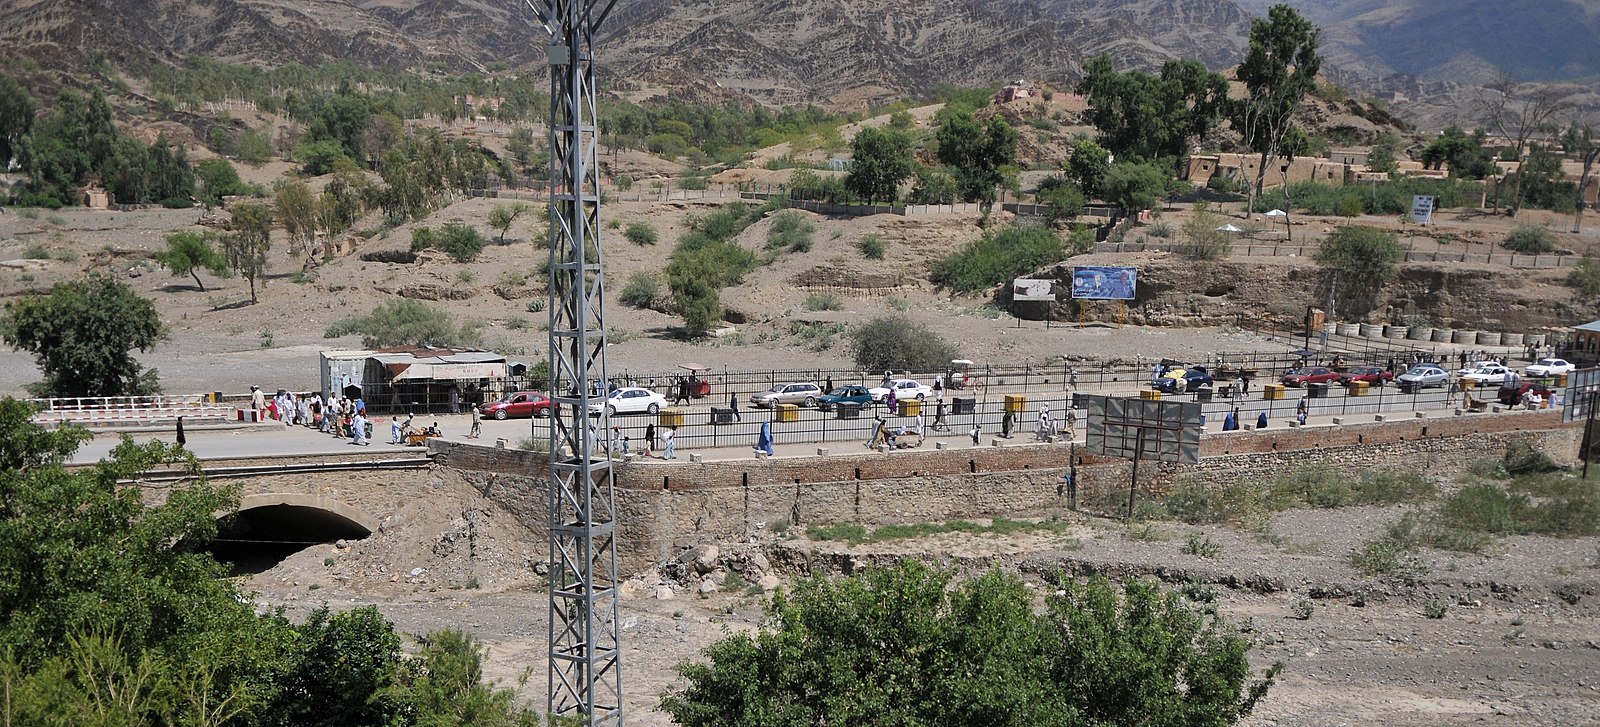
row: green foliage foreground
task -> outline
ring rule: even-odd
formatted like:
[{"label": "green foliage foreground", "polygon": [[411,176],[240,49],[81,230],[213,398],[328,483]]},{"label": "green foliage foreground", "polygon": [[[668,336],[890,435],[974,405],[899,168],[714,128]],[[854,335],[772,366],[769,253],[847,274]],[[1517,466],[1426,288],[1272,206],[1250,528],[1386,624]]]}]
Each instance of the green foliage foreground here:
[{"label": "green foliage foreground", "polygon": [[[0,725],[245,725],[253,727],[378,727],[476,725],[491,727],[538,724],[536,714],[514,704],[511,692],[481,682],[482,645],[458,632],[444,632],[422,638],[419,655],[402,657],[400,636],[373,606],[337,613],[318,609],[302,625],[291,624],[280,611],[259,614],[204,548],[219,530],[215,514],[237,508],[237,490],[209,484],[191,454],[161,443],[136,444],[126,436],[109,458],[92,467],[68,471],[63,465],[89,436],[79,428],[50,431],[29,423],[30,405],[8,398],[0,400],[0,695]],[[172,486],[164,502],[146,506],[137,487],[122,485],[161,464],[187,470],[192,478]]]},{"label": "green foliage foreground", "polygon": [[662,694],[661,708],[680,724],[690,726],[760,725],[771,726],[894,724],[938,726],[1143,725],[1228,726],[1247,714],[1269,689],[1281,667],[1275,665],[1256,681],[1246,657],[1248,644],[1219,621],[1196,614],[1176,593],[1161,594],[1158,585],[1132,580],[1117,588],[1101,577],[1081,585],[1065,577],[1040,614],[1034,607],[1034,595],[1018,578],[998,572],[952,585],[953,575],[912,561],[839,580],[817,578],[798,582],[792,594],[779,591],[767,611],[769,626],[755,633],[732,635],[706,648],[704,660],[679,666],[687,685]]}]

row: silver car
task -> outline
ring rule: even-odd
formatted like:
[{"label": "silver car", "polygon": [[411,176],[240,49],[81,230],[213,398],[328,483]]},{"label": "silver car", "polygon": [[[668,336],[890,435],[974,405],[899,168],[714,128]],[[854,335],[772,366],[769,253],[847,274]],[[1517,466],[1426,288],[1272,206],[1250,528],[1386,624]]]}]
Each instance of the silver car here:
[{"label": "silver car", "polygon": [[772,407],[778,404],[796,404],[807,407],[814,407],[823,393],[817,384],[808,382],[802,383],[789,383],[777,384],[765,391],[754,394],[750,399],[751,404],[756,407]]},{"label": "silver car", "polygon": [[1416,364],[1396,378],[1396,382],[1403,387],[1410,388],[1443,387],[1449,382],[1450,374],[1444,369],[1434,364]]}]

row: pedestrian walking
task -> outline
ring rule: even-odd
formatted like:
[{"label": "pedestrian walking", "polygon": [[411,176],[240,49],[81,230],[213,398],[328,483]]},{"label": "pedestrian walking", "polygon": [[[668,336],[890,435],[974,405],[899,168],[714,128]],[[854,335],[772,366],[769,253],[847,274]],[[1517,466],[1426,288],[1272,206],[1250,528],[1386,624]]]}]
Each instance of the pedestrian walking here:
[{"label": "pedestrian walking", "polygon": [[1258,429],[1262,429],[1267,428],[1268,424],[1267,413],[1263,410],[1258,416],[1256,427]]},{"label": "pedestrian walking", "polygon": [[1075,391],[1078,386],[1078,373],[1074,366],[1069,373],[1069,388]]},{"label": "pedestrian walking", "polygon": [[481,433],[481,420],[482,412],[480,407],[477,403],[473,403],[471,409],[471,424],[468,436],[471,439],[478,439]]},{"label": "pedestrian walking", "polygon": [[1001,437],[1007,439],[1011,438],[1011,433],[1014,420],[1014,413],[1007,409],[1004,414],[1002,420],[1002,432]]},{"label": "pedestrian walking", "polygon": [[735,421],[742,421],[738,407],[738,395],[730,392],[729,405],[732,415]]},{"label": "pedestrian walking", "polygon": [[391,439],[389,444],[394,445],[402,444],[402,426],[398,416],[391,416]]},{"label": "pedestrian walking", "polygon": [[184,416],[180,415],[176,421],[176,434],[175,439],[177,447],[181,449],[186,446],[186,438],[184,430]]},{"label": "pedestrian walking", "polygon": [[621,454],[625,454],[626,452],[619,426],[613,425],[611,429],[608,441],[607,450],[607,455]]},{"label": "pedestrian walking", "polygon": [[259,412],[265,410],[265,396],[263,391],[257,386],[251,385],[251,392],[252,410]]},{"label": "pedestrian walking", "polygon": [[675,444],[676,446],[675,434],[676,426],[668,426],[663,435],[664,452],[662,458],[664,460],[671,460],[675,458]]},{"label": "pedestrian walking", "polygon": [[829,375],[826,380],[824,389],[824,393],[830,393],[833,391],[834,385],[833,379],[831,375]]},{"label": "pedestrian walking", "polygon": [[651,457],[656,443],[656,425],[652,423],[647,425],[643,442],[641,446],[641,456],[646,457]]},{"label": "pedestrian walking", "polygon": [[364,415],[358,412],[351,420],[352,440],[352,444],[364,446],[369,444],[367,439],[366,428],[367,421]]},{"label": "pedestrian walking", "polygon": [[981,424],[977,424],[975,423],[969,433],[973,446],[978,446],[980,441],[981,431]]},{"label": "pedestrian walking", "polygon": [[673,405],[678,405],[680,401],[686,405],[690,403],[689,385],[688,381],[685,377],[679,376],[676,382],[676,394],[673,401]]},{"label": "pedestrian walking", "polygon": [[894,389],[891,388],[885,396],[885,402],[890,413],[896,412],[897,398]]},{"label": "pedestrian walking", "polygon": [[756,450],[765,454],[770,457],[774,455],[773,444],[773,437],[769,422],[763,421],[761,426],[756,445]]}]

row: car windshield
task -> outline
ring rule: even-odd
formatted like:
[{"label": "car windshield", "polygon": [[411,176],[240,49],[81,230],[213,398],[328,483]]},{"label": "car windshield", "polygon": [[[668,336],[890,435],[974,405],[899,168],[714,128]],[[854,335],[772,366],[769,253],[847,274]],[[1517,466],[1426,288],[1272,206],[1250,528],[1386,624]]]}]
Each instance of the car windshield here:
[{"label": "car windshield", "polygon": [[844,387],[839,387],[831,391],[828,395],[833,396],[847,396],[853,393],[852,389]]},{"label": "car windshield", "polygon": [[1544,359],[1540,359],[1538,362],[1539,365],[1550,366],[1561,365],[1559,364],[1563,363],[1556,359],[1551,359],[1548,358]]},{"label": "car windshield", "polygon": [[785,389],[785,385],[779,384],[780,385],[775,385],[768,389],[761,393],[782,393]]}]

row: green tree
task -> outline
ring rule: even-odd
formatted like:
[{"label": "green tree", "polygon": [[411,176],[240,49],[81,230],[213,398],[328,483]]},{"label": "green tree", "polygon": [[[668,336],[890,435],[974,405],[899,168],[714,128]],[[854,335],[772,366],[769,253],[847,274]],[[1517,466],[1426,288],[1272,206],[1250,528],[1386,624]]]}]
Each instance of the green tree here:
[{"label": "green tree", "polygon": [[489,222],[491,228],[499,231],[499,244],[505,244],[505,237],[509,229],[518,218],[533,211],[533,207],[525,203],[517,202],[509,205],[497,205],[490,211]]},{"label": "green tree", "polygon": [[1571,232],[1580,233],[1582,217],[1586,207],[1586,191],[1594,181],[1593,168],[1596,161],[1600,156],[1600,141],[1597,141],[1593,124],[1587,119],[1573,119],[1559,140],[1562,148],[1567,154],[1576,158],[1582,166],[1578,181],[1574,190],[1574,217]]},{"label": "green tree", "polygon": [[325,606],[311,613],[304,624],[295,628],[306,647],[294,668],[284,675],[285,684],[275,704],[267,710],[272,724],[287,727],[344,727],[358,725],[377,727],[396,723],[403,713],[403,694],[397,687],[401,664],[400,641],[391,624],[371,605],[334,614]]},{"label": "green tree", "polygon": [[226,277],[231,273],[226,258],[212,246],[218,235],[213,231],[208,230],[203,232],[181,231],[170,233],[166,236],[167,248],[156,253],[155,259],[175,276],[191,275],[200,291],[205,292],[204,286],[198,275],[199,269],[205,269],[220,277]]},{"label": "green tree", "polygon": [[277,222],[282,224],[292,243],[298,243],[308,268],[312,265],[320,221],[318,198],[304,181],[296,179],[283,179],[275,185],[273,198],[274,210]]},{"label": "green tree", "polygon": [[[1116,72],[1108,56],[1102,55],[1087,62],[1078,89],[1090,104],[1092,121],[1100,133],[1099,142],[1119,159],[1154,161],[1160,159],[1169,167],[1187,153],[1192,140],[1205,135],[1221,116],[1226,98],[1227,84],[1223,77],[1208,70],[1198,61],[1172,59],[1164,63],[1159,75],[1155,76],[1139,71]],[[1085,193],[1097,196],[1086,187]]]},{"label": "green tree", "polygon": [[958,193],[957,185],[954,177],[946,172],[919,166],[914,173],[915,181],[906,201],[911,204],[951,204],[956,200]]},{"label": "green tree", "polygon": [[691,336],[702,336],[721,320],[720,289],[703,275],[695,272],[696,261],[694,257],[675,258],[667,266],[668,287],[673,296],[675,305],[680,315],[684,320],[686,333]]},{"label": "green tree", "polygon": [[914,172],[912,141],[908,135],[898,130],[868,127],[860,130],[852,140],[852,165],[843,182],[846,189],[859,198],[869,203],[878,202],[893,204],[899,197],[900,186]]},{"label": "green tree", "polygon": [[417,346],[466,347],[476,345],[481,340],[476,326],[469,323],[458,323],[448,311],[433,307],[422,301],[408,298],[397,298],[379,304],[368,314],[348,317],[325,330],[324,337],[331,338],[355,334],[361,334],[364,348],[379,348],[405,345]]},{"label": "green tree", "polygon": [[160,391],[156,369],[145,370],[130,354],[135,350],[147,353],[166,338],[166,331],[152,302],[137,295],[129,286],[102,273],[91,273],[88,277],[56,284],[48,295],[26,297],[6,304],[4,317],[0,319],[0,337],[14,347],[32,352],[45,380],[29,387],[36,395],[58,397],[94,397],[156,394]]},{"label": "green tree", "polygon": [[339,169],[353,166],[343,146],[330,139],[306,142],[296,147],[293,153],[294,159],[302,165],[302,172],[307,175],[318,176],[331,173]]},{"label": "green tree", "polygon": [[538,722],[538,715],[516,704],[514,692],[485,682],[482,671],[483,645],[472,636],[451,628],[421,638],[418,659],[410,661],[399,677],[406,682],[408,697],[406,706],[415,716],[415,723],[421,727],[531,727]]},{"label": "green tree", "polygon": [[1385,131],[1379,135],[1369,153],[1366,165],[1370,171],[1386,174],[1391,174],[1398,170],[1397,155],[1401,141],[1399,137],[1392,132]]},{"label": "green tree", "polygon": [[1183,253],[1192,260],[1215,260],[1227,258],[1232,253],[1233,233],[1218,229],[1222,224],[1221,218],[1210,211],[1209,206],[1203,201],[1196,204],[1193,214],[1182,226],[1182,232],[1188,244]]},{"label": "green tree", "polygon": [[1103,197],[1107,201],[1123,210],[1128,214],[1133,214],[1140,210],[1150,209],[1166,194],[1170,177],[1166,170],[1154,164],[1120,161],[1112,165],[1107,172]]},{"label": "green tree", "polygon": [[1099,198],[1103,195],[1105,178],[1109,171],[1111,163],[1111,153],[1092,140],[1080,139],[1072,144],[1069,158],[1064,165],[1065,177],[1071,181],[1086,198]]},{"label": "green tree", "polygon": [[1040,183],[1037,196],[1039,202],[1050,207],[1049,216],[1052,222],[1058,223],[1081,215],[1086,205],[1085,195],[1073,184],[1060,177],[1053,176],[1047,178]]},{"label": "green tree", "polygon": [[953,169],[958,194],[965,200],[980,202],[986,206],[992,205],[996,197],[996,189],[1002,182],[1001,168],[1015,162],[1017,152],[1018,138],[1016,131],[1000,116],[993,116],[984,124],[977,123],[970,113],[957,113],[944,114],[937,133],[939,160]]},{"label": "green tree", "polygon": [[271,248],[272,210],[265,205],[250,203],[236,205],[231,213],[234,230],[222,237],[222,248],[230,268],[249,281],[252,304],[257,303],[256,281],[265,273],[267,266],[267,255]]},{"label": "green tree", "polygon": [[1377,292],[1397,275],[1404,250],[1394,234],[1377,228],[1359,225],[1348,225],[1337,229],[1322,241],[1314,257],[1317,263],[1336,275],[1340,312],[1353,318],[1359,318],[1371,309]]},{"label": "green tree", "polygon": [[18,154],[21,141],[31,130],[37,109],[34,99],[17,81],[8,76],[0,75],[0,167],[5,167]]},{"label": "green tree", "polygon": [[1269,160],[1282,153],[1293,124],[1292,118],[1306,94],[1314,90],[1323,58],[1317,52],[1320,30],[1287,4],[1271,6],[1266,17],[1252,21],[1249,39],[1249,49],[1244,60],[1236,70],[1236,78],[1245,85],[1247,96],[1234,104],[1231,116],[1233,128],[1243,136],[1246,145],[1260,154],[1260,162],[1252,194],[1261,195]]},{"label": "green tree", "polygon": [[1449,170],[1450,176],[1461,179],[1483,179],[1496,174],[1494,162],[1483,146],[1484,136],[1481,131],[1469,135],[1458,126],[1451,125],[1421,151],[1421,160],[1427,168],[1434,169],[1444,168]]},{"label": "green tree", "polygon": [[872,371],[889,370],[909,370],[926,371],[943,369],[952,360],[958,357],[958,350],[937,332],[924,325],[898,315],[874,318],[852,329],[849,334],[852,357],[856,364],[864,370]]},{"label": "green tree", "polygon": [[372,123],[373,112],[371,100],[354,90],[346,80],[336,93],[322,101],[314,111],[308,127],[308,136],[314,141],[331,141],[339,146],[343,155],[350,159],[363,159],[367,132]]},{"label": "green tree", "polygon": [[237,157],[247,163],[255,165],[263,164],[271,158],[272,152],[272,147],[267,131],[251,129],[242,133],[236,148]]},{"label": "green tree", "polygon": [[437,229],[420,226],[413,229],[411,250],[415,252],[430,248],[440,249],[452,257],[455,261],[464,263],[473,261],[488,243],[473,227],[462,223],[450,222]]},{"label": "green tree", "polygon": [[249,194],[255,191],[242,182],[235,167],[227,160],[219,157],[200,161],[195,166],[195,176],[198,183],[197,195],[206,205],[217,206],[222,205],[222,197]]},{"label": "green tree", "polygon": [[[1507,74],[1487,86],[1489,93],[1480,102],[1479,109],[1486,126],[1501,138],[1509,140],[1510,146],[1505,150],[1510,161],[1528,161],[1529,146],[1536,136],[1554,131],[1553,122],[1568,105],[1564,93],[1549,85],[1539,85],[1525,90]],[[1523,205],[1524,184],[1530,177],[1519,169],[1519,173],[1511,176],[1511,200],[1509,206],[1510,217],[1515,218]]]},{"label": "green tree", "polygon": [[[351,228],[375,201],[380,192],[364,173],[352,170],[338,172],[325,186],[317,201],[317,224],[327,239],[343,233]],[[329,245],[325,241],[325,255]]]},{"label": "green tree", "polygon": [[660,707],[685,727],[737,724],[915,724],[931,726],[1080,724],[1091,725],[1174,724],[1227,726],[1246,716],[1269,689],[1280,667],[1270,668],[1262,681],[1251,681],[1247,642],[1191,611],[1176,594],[1161,595],[1157,585],[1131,580],[1119,591],[1101,577],[1081,586],[1063,575],[1061,593],[1046,600],[1046,613],[1035,612],[1033,594],[1018,578],[995,571],[952,586],[953,576],[910,560],[838,580],[816,578],[797,582],[793,593],[779,592],[767,609],[767,626],[752,634],[734,634],[706,648],[704,662],[687,662],[678,668],[687,685],[663,693]]}]

